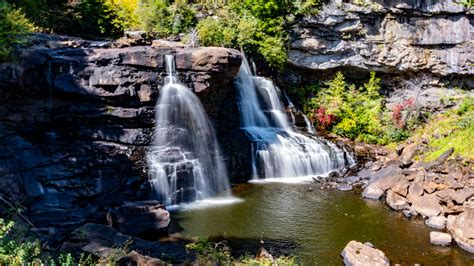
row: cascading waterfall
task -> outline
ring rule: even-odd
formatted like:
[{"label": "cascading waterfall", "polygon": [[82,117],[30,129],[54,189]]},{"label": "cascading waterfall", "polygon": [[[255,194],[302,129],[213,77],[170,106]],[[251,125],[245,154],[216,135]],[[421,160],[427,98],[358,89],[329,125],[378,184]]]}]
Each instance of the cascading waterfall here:
[{"label": "cascading waterfall", "polygon": [[156,125],[154,142],[148,155],[148,161],[150,168],[150,181],[156,196],[164,201],[168,206],[183,203],[197,201],[214,197],[229,196],[230,194],[228,178],[214,130],[206,115],[198,97],[187,87],[179,83],[176,73],[174,59],[172,55],[166,55],[166,61],[168,76],[165,80],[165,85],[161,90],[161,94],[156,106]]},{"label": "cascading waterfall", "polygon": [[[279,95],[279,91],[270,80],[252,74],[248,61],[244,57],[236,82],[239,99],[239,107],[241,114],[243,128],[247,133],[252,142],[252,156],[254,173],[254,179],[283,178],[305,177],[310,175],[325,174],[333,170],[340,169],[355,162],[348,154],[334,144],[321,138],[306,136],[297,132],[292,128]],[[313,130],[309,124],[308,131]]]}]

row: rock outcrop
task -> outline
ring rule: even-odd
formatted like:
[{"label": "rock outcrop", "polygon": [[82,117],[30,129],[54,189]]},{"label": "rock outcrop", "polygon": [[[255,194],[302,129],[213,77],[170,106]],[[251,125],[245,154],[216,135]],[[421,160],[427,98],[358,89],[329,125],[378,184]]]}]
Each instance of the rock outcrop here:
[{"label": "rock outcrop", "polygon": [[[293,29],[293,36],[289,53],[289,60],[296,73],[301,73],[293,77],[302,81],[313,81],[329,72],[342,69],[349,70],[348,74],[357,77],[361,73],[372,71],[388,73],[392,76],[401,75],[407,76],[413,73],[428,73],[432,83],[448,79],[462,86],[474,87],[474,70],[471,66],[474,62],[474,31],[472,9],[463,6],[457,1],[418,1],[367,0],[357,4],[335,1],[324,6],[321,12],[316,16],[303,18]],[[313,75],[306,75],[309,71]]]},{"label": "rock outcrop", "polygon": [[235,98],[234,77],[240,68],[241,58],[239,51],[222,48],[183,48],[176,45],[162,46],[139,46],[118,48],[112,43],[87,41],[73,38],[38,34],[33,37],[28,45],[20,50],[16,62],[0,65],[0,114],[0,192],[6,197],[25,204],[37,232],[44,232],[50,245],[63,240],[64,230],[71,230],[87,222],[105,222],[108,207],[120,206],[123,202],[152,199],[147,174],[146,156],[147,148],[153,138],[155,119],[155,104],[166,73],[163,59],[167,53],[175,55],[178,74],[183,81],[199,95],[208,114],[219,129],[221,143],[229,143],[223,149],[231,174],[237,172],[236,168],[244,175],[243,153],[233,146],[243,147],[246,138],[239,130],[240,120]]}]

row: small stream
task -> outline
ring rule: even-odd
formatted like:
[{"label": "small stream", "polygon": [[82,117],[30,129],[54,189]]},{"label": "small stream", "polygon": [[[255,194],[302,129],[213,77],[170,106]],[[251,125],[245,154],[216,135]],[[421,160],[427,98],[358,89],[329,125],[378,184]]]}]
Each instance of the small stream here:
[{"label": "small stream", "polygon": [[392,211],[382,203],[364,200],[355,192],[343,192],[335,190],[321,190],[312,184],[263,183],[265,184],[245,184],[234,187],[233,194],[243,200],[235,204],[210,206],[206,208],[191,208],[172,213],[173,218],[183,227],[182,235],[207,237],[215,240],[226,239],[234,254],[238,256],[246,252],[253,254],[257,252],[262,233],[265,241],[264,247],[275,255],[283,255],[294,254],[303,265],[342,265],[341,251],[350,240],[356,240],[362,242],[370,242],[383,251],[393,264],[412,265],[416,263],[423,265],[474,265],[474,255],[466,252],[457,247],[437,247],[429,243],[429,228],[425,226],[421,220],[408,221],[399,213]]}]

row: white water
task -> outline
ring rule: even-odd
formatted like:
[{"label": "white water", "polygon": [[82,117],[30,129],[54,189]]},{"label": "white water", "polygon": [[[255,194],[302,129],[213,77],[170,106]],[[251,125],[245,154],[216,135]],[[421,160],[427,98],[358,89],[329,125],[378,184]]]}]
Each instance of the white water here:
[{"label": "white water", "polygon": [[161,94],[156,106],[156,120],[155,139],[148,155],[148,161],[150,169],[150,181],[156,197],[164,201],[167,206],[190,202],[202,201],[214,197],[230,197],[230,187],[225,166],[222,160],[221,153],[214,130],[206,115],[198,97],[187,87],[179,83],[175,73],[174,56],[166,56],[167,72],[166,84],[161,90]]},{"label": "white water", "polygon": [[[244,58],[236,83],[239,99],[239,107],[241,114],[243,128],[247,133],[252,142],[253,179],[294,178],[303,178],[318,174],[322,175],[344,167],[353,162],[352,158],[334,144],[321,138],[306,136],[297,132],[291,127],[284,107],[279,96],[279,91],[270,80],[252,74],[248,61]],[[308,131],[313,131],[312,127],[308,124]]]}]

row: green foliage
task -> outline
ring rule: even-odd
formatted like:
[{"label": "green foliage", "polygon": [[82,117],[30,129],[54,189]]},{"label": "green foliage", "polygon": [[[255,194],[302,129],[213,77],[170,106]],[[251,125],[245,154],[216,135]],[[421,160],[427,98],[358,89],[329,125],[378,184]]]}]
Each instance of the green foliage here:
[{"label": "green foliage", "polygon": [[203,264],[212,263],[225,264],[231,262],[232,260],[230,249],[225,242],[214,243],[204,238],[197,238],[195,242],[186,245],[187,250],[196,252],[198,259],[199,263],[205,263]]},{"label": "green foliage", "polygon": [[2,0],[0,0],[0,61],[8,60],[14,45],[20,44],[25,42],[26,38],[26,34],[34,30],[34,26],[25,16],[21,9],[16,8]]},{"label": "green foliage", "polygon": [[474,97],[465,97],[458,106],[451,111],[436,115],[427,124],[415,131],[413,138],[415,142],[425,138],[428,139],[429,149],[422,154],[422,158],[426,161],[431,161],[435,159],[448,149],[454,148],[454,154],[459,155],[469,160],[474,160],[474,130]]},{"label": "green foliage", "polygon": [[105,0],[104,6],[108,12],[106,19],[110,20],[112,25],[121,31],[128,30],[134,30],[139,29],[139,19],[138,12],[140,1],[138,0]]},{"label": "green foliage", "polygon": [[0,219],[0,264],[7,265],[18,265],[35,262],[37,263],[40,262],[40,258],[39,258],[41,251],[40,245],[38,241],[31,242],[29,241],[24,241],[22,235],[17,232],[14,232],[14,223],[11,221],[8,222],[1,218]]},{"label": "green foliage", "polygon": [[351,139],[371,143],[385,144],[406,139],[409,135],[408,131],[404,128],[399,128],[394,125],[387,113],[384,113],[384,106],[382,101],[382,97],[379,93],[381,80],[372,72],[369,81],[358,88],[355,85],[347,83],[342,73],[338,72],[333,79],[329,81],[321,88],[318,86],[311,86],[304,88],[300,94],[300,98],[302,102],[304,111],[312,122],[317,124],[320,130],[331,132]]},{"label": "green foliage", "polygon": [[294,1],[286,0],[275,0],[271,1],[257,0],[243,0],[224,8],[217,12],[219,16],[209,17],[199,22],[197,28],[201,44],[211,46],[221,46],[237,48],[241,48],[248,54],[252,56],[264,60],[272,69],[281,69],[286,65],[287,59],[287,41],[289,37],[286,29],[289,27],[292,14],[296,13],[296,7]]},{"label": "green foliage", "polygon": [[233,258],[231,255],[231,251],[224,240],[223,241],[216,243],[204,238],[196,238],[194,242],[186,245],[186,250],[197,253],[197,264],[202,265],[253,265],[257,266],[262,265],[289,265],[287,266],[298,265],[294,256],[283,256],[273,259],[262,257],[257,257],[247,254],[239,258]]},{"label": "green foliage", "polygon": [[187,5],[182,3],[176,3],[170,6],[166,0],[150,0],[148,1],[144,1],[142,5],[138,8],[138,12],[139,22],[142,29],[158,37],[167,37],[169,36],[187,32],[196,25],[197,21],[194,10]]},{"label": "green foliage", "polygon": [[470,8],[474,6],[474,1],[472,0],[461,0],[460,3],[462,5],[466,7]]}]

